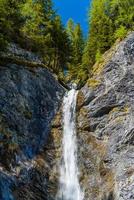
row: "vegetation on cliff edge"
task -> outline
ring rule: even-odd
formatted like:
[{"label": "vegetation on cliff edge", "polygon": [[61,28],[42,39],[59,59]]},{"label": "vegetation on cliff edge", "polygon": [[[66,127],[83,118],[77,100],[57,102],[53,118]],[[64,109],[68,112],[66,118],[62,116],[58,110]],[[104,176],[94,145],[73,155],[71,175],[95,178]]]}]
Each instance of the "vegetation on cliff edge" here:
[{"label": "vegetation on cliff edge", "polygon": [[123,39],[129,31],[134,30],[134,0],[92,0],[89,10],[89,32],[86,40],[83,36],[83,33],[80,24],[75,24],[72,19],[68,20],[67,27],[63,26],[60,16],[54,11],[52,0],[0,0],[0,51],[4,51],[9,43],[14,42],[18,44],[25,49],[38,53],[43,59],[44,64],[58,74],[60,79],[65,80],[64,73],[65,68],[69,71],[69,76],[68,80],[73,79],[83,82],[91,75],[91,70],[95,62],[101,60],[102,55],[106,51],[111,48],[111,47],[117,39]]}]

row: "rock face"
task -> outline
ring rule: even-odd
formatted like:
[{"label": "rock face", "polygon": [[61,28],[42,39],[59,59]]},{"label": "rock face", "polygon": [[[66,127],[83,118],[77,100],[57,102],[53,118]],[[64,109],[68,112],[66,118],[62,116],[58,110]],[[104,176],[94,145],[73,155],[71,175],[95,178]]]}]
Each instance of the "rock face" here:
[{"label": "rock face", "polygon": [[[42,63],[40,59],[34,55],[21,49],[17,50],[18,47],[12,45],[8,56],[14,55],[19,60],[27,60],[21,64],[14,64],[12,59],[12,64],[4,64],[0,66],[0,200],[55,200],[58,189],[59,169],[59,164],[61,155],[62,123],[62,116],[60,107],[65,90],[59,84],[48,70],[40,67]],[[77,109],[78,162],[80,171],[80,183],[85,195],[84,200],[134,200],[134,33],[131,33],[125,40],[117,44],[105,54],[101,61],[94,66],[92,78],[87,81],[87,84],[78,92]],[[27,66],[30,62],[34,62],[34,65]]]},{"label": "rock face", "polygon": [[[5,200],[24,199],[28,200],[33,199],[40,200],[51,199],[51,191],[49,195],[47,191],[49,188],[49,183],[51,183],[51,178],[49,172],[55,157],[55,153],[52,149],[52,144],[54,144],[53,133],[48,140],[48,135],[50,131],[51,122],[59,108],[65,91],[61,85],[56,80],[50,72],[46,69],[38,66],[41,62],[38,57],[31,53],[23,50],[12,44],[8,56],[15,56],[21,60],[27,60],[30,62],[36,62],[36,67],[31,68],[29,66],[19,65],[13,63],[3,64],[0,65],[0,200]],[[47,141],[48,142],[47,149],[46,146]]]},{"label": "rock face", "polygon": [[93,77],[87,81],[87,84],[79,91],[78,100],[77,113],[79,153],[79,162],[81,173],[81,184],[85,192],[85,200],[93,199],[96,200],[134,200],[134,33],[131,33],[125,40],[115,46],[108,52],[104,56],[101,61],[94,66],[93,71]]}]

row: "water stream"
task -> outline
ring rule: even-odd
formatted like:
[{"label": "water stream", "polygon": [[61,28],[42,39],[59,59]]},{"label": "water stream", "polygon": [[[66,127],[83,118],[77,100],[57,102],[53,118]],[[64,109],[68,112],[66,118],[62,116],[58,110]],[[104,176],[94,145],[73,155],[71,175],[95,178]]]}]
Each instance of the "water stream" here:
[{"label": "water stream", "polygon": [[60,168],[60,186],[58,195],[58,199],[61,200],[83,200],[83,194],[80,187],[78,176],[79,174],[77,162],[77,147],[76,128],[76,106],[77,92],[74,88],[65,95],[63,103],[63,132],[62,151],[62,160]]}]

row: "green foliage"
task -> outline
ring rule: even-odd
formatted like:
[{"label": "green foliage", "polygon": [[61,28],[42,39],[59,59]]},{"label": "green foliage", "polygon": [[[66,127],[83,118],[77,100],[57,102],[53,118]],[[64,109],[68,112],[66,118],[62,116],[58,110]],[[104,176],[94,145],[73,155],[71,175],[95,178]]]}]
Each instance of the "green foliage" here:
[{"label": "green foliage", "polygon": [[58,16],[53,8],[52,0],[0,0],[0,51],[5,51],[9,42],[17,42],[24,48],[38,53],[43,57],[44,65],[50,68],[56,73],[63,73],[64,66],[69,69],[69,74],[72,78],[84,81],[90,73],[92,67],[96,61],[100,62],[102,54],[112,46],[116,39],[123,39],[129,30],[134,30],[134,0],[92,0],[92,1],[89,13],[89,34],[85,43],[80,25],[81,24],[75,24],[71,18],[68,22],[66,30],[62,24],[60,16]]},{"label": "green foliage", "polygon": [[73,33],[74,35],[73,31],[74,33],[74,28],[75,26],[74,21],[70,18],[67,23],[67,25],[66,30],[70,40],[72,41],[73,39]]},{"label": "green foliage", "polygon": [[23,6],[22,7],[21,12],[23,17],[25,18],[25,22],[21,30],[22,34],[27,40],[28,48],[32,49],[34,51],[39,51],[42,56],[44,60],[44,63],[49,67],[56,73],[68,62],[70,53],[70,45],[68,37],[64,28],[61,22],[61,21],[60,17],[55,14],[55,12],[52,7],[52,3],[51,0],[48,1],[38,0],[34,2],[31,0],[27,0]]},{"label": "green foliage", "polygon": [[121,25],[127,28],[127,29],[131,29],[131,31],[134,27],[134,1],[132,0],[112,0],[111,3],[111,14],[115,23],[115,24],[118,29]]},{"label": "green foliage", "polygon": [[[50,40],[49,37],[48,25],[49,26],[51,26],[51,22],[46,13],[44,13],[43,8],[44,7],[45,7],[44,3],[42,4],[43,3],[39,1],[27,0],[26,1],[22,6],[21,9],[21,14],[24,20],[24,22],[22,28],[21,27],[20,31],[24,39],[25,38],[27,42],[27,44],[26,42],[27,48],[37,51],[36,47],[41,53],[44,49],[44,42]],[[44,19],[48,18],[47,19],[47,20]]]},{"label": "green foliage", "polygon": [[89,72],[91,69],[95,62],[100,60],[101,59],[101,55],[106,51],[112,46],[116,39],[122,39],[127,35],[128,31],[133,30],[134,30],[134,1],[132,0],[93,0],[89,11],[89,26],[90,28],[89,33],[85,47],[82,60],[82,65],[89,69]]},{"label": "green foliage", "polygon": [[115,34],[115,39],[122,39],[126,36],[127,32],[127,31],[126,27],[125,27],[121,25],[117,30],[116,29],[114,36]]},{"label": "green foliage", "polygon": [[68,65],[69,71],[70,74],[73,79],[77,78],[75,77],[79,78],[79,74],[83,74],[80,72],[82,71],[81,67],[82,61],[83,50],[84,46],[84,42],[82,30],[80,24],[75,24],[72,19],[69,19],[68,23],[67,24],[66,31],[68,35],[70,42],[71,46],[70,44],[71,50],[70,48],[71,54],[71,59]]},{"label": "green foliage", "polygon": [[82,56],[83,52],[84,42],[83,35],[80,24],[77,24],[75,25],[72,19],[68,19],[70,20],[68,21],[66,31],[69,37],[72,49],[72,59],[71,63],[74,67],[81,64],[82,60]]},{"label": "green foliage", "polygon": [[1,42],[0,50],[6,50],[7,43],[13,42],[17,42],[21,46],[26,49],[36,52],[42,56],[46,66],[51,68],[54,72],[58,73],[58,71],[62,69],[70,59],[70,41],[65,29],[62,24],[59,16],[57,16],[53,8],[52,0],[0,0],[0,44]]},{"label": "green foliage", "polygon": [[101,60],[102,55],[98,49],[97,51],[95,61],[98,62]]},{"label": "green foliage", "polygon": [[8,2],[7,0],[0,0],[0,45],[1,43],[0,48],[0,50],[4,50],[5,48],[6,45],[7,47],[7,42],[9,39],[9,35],[12,31],[12,21],[7,17],[10,15],[11,11],[9,7]]},{"label": "green foliage", "polygon": [[19,6],[23,3],[23,0],[0,0],[0,40],[2,45],[0,46],[0,50],[5,50],[8,43],[9,42],[14,41],[16,42],[18,38],[19,33],[19,29],[21,26],[21,18]]},{"label": "green foliage", "polygon": [[76,24],[75,28],[74,26],[73,42],[73,47],[74,53],[73,51],[74,55],[73,53],[74,60],[74,64],[76,64],[74,65],[81,64],[83,51],[84,42],[83,37],[82,31],[80,25],[81,24]]},{"label": "green foliage", "polygon": [[67,34],[61,22],[61,20],[59,16],[55,16],[55,17],[52,23],[52,27],[53,27],[51,31],[52,42],[53,54],[55,56],[54,63],[54,67],[55,71],[57,71],[59,66],[65,66],[68,61],[69,61],[70,53],[70,42]]},{"label": "green foliage", "polygon": [[83,64],[87,66],[89,68],[91,68],[95,62],[100,56],[102,54],[108,49],[109,49],[112,43],[112,38],[113,30],[112,21],[107,13],[109,12],[109,9],[106,3],[106,0],[95,0],[92,2],[91,9],[89,15],[90,17],[89,22],[90,30],[89,34],[85,48],[83,58]]}]

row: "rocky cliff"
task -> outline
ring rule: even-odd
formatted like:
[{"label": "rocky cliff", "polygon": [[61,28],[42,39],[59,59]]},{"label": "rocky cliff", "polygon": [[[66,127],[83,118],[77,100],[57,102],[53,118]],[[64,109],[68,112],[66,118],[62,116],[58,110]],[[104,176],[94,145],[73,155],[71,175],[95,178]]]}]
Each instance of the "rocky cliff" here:
[{"label": "rocky cliff", "polygon": [[78,100],[78,113],[77,113],[79,153],[79,163],[81,171],[81,184],[85,192],[85,200],[93,199],[96,200],[130,200],[134,199],[134,33],[131,33],[125,40],[117,44],[104,55],[100,62],[95,64],[92,71],[93,75],[91,79],[88,80],[86,85],[79,91]]},{"label": "rocky cliff", "polygon": [[[9,48],[9,52],[2,56],[0,64],[0,200],[27,199],[51,199],[46,196],[49,195],[47,191],[49,178],[47,170],[50,168],[50,161],[52,154],[47,156],[46,150],[43,151],[48,140],[48,136],[50,129],[51,122],[58,110],[62,101],[62,98],[65,91],[62,86],[58,83],[54,77],[47,69],[42,67],[43,65],[40,58],[32,53],[24,50],[13,44]],[[42,166],[43,166],[44,174],[40,172]]]}]

